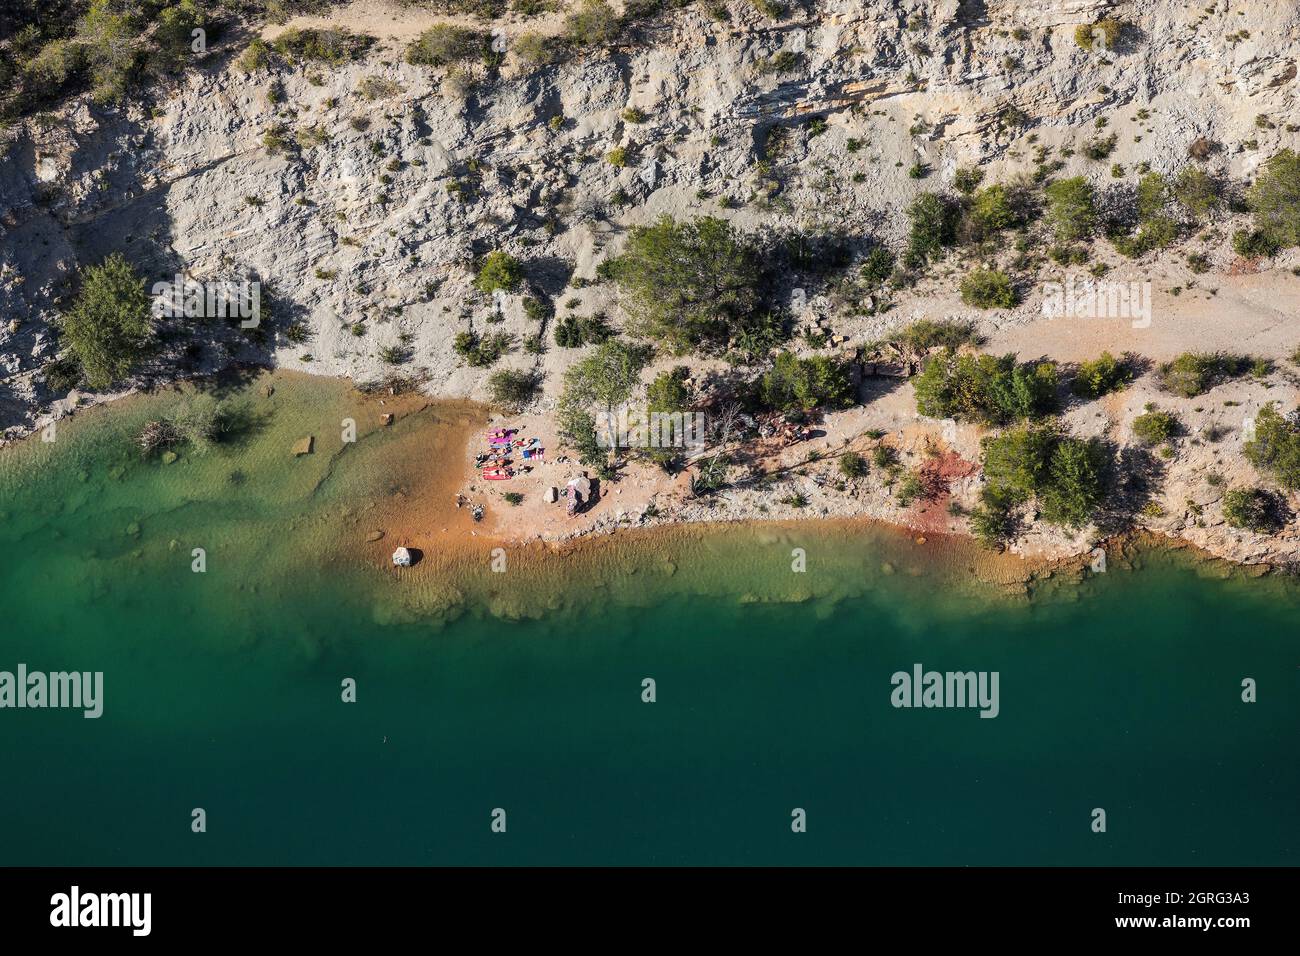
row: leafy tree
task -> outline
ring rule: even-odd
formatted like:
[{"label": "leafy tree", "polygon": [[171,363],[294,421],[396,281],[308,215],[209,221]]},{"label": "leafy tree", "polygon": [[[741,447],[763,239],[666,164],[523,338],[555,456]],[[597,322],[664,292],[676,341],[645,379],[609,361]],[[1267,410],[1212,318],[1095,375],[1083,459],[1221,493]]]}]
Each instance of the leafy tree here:
[{"label": "leafy tree", "polygon": [[1283,416],[1270,404],[1261,409],[1255,417],[1254,438],[1245,445],[1244,454],[1253,465],[1275,478],[1280,484],[1289,489],[1300,489],[1300,426]]},{"label": "leafy tree", "polygon": [[1038,493],[1042,517],[1050,523],[1079,529],[1087,524],[1103,499],[1102,480],[1104,457],[1100,442],[1095,439],[1085,440],[1072,437],[1061,437],[1052,453],[1049,481]]},{"label": "leafy tree", "polygon": [[565,406],[585,405],[589,407],[612,408],[628,400],[639,381],[640,372],[651,357],[651,350],[645,346],[627,343],[619,340],[611,340],[600,345],[590,354],[581,359],[566,371],[560,405]]},{"label": "leafy tree", "polygon": [[158,64],[166,68],[174,69],[181,66],[190,54],[194,30],[205,26],[205,13],[195,0],[181,0],[176,4],[164,8],[158,15],[158,25],[153,37],[156,45],[155,59]]},{"label": "leafy tree", "polygon": [[723,220],[707,216],[687,223],[664,217],[651,226],[634,228],[622,255],[613,261],[611,271],[626,297],[625,306],[640,331],[665,343],[674,352],[680,354],[697,347],[721,348],[731,336],[755,323],[760,275],[760,259],[749,241]]},{"label": "leafy tree", "polygon": [[984,468],[986,485],[981,494],[982,504],[975,519],[976,532],[984,539],[997,539],[1008,533],[1012,525],[1011,511],[1032,498],[1037,499],[1042,517],[1050,523],[1076,528],[1086,525],[1103,499],[1104,448],[1096,439],[1085,440],[1064,434],[1051,425],[1024,424],[984,440]]},{"label": "leafy tree", "polygon": [[116,253],[107,257],[100,265],[87,267],[82,274],[82,286],[73,307],[62,319],[62,335],[84,370],[87,383],[95,389],[107,388],[126,376],[145,351],[152,329],[150,302],[143,281],[124,257]]},{"label": "leafy tree", "polygon": [[1051,457],[1057,441],[1057,434],[1050,426],[1025,424],[983,441],[985,481],[989,484],[998,487],[1008,501],[1022,502],[1027,500],[1046,484],[1050,474]]},{"label": "leafy tree", "polygon": [[1300,244],[1300,156],[1290,149],[1283,149],[1269,160],[1246,195],[1246,203],[1255,215],[1255,229],[1282,248]]},{"label": "leafy tree", "polygon": [[1017,364],[1013,353],[999,357],[969,353],[957,354],[949,347],[931,357],[914,383],[918,413],[937,418],[954,417],[991,424],[1005,424],[1022,418],[1042,416],[1056,409],[1058,378],[1055,365],[1050,362]]},{"label": "leafy tree", "polygon": [[760,384],[761,399],[766,407],[785,410],[797,408],[806,410],[822,406],[836,408],[847,407],[854,400],[848,365],[826,356],[800,358],[789,352],[782,352],[776,357],[773,368],[764,375]]},{"label": "leafy tree", "polygon": [[138,65],[142,48],[139,41],[140,25],[134,15],[127,10],[115,10],[113,0],[92,0],[86,14],[77,22],[77,42],[83,48],[92,76],[94,98],[100,102],[116,102],[122,98]]},{"label": "leafy tree", "polygon": [[908,208],[910,227],[908,254],[922,264],[940,253],[944,247],[950,246],[955,242],[958,217],[955,205],[937,193],[923,192],[916,196]]},{"label": "leafy tree", "polygon": [[602,477],[608,477],[608,455],[614,448],[617,435],[597,435],[595,413],[604,410],[610,411],[628,399],[639,382],[640,371],[650,359],[651,350],[644,346],[612,340],[600,345],[589,355],[578,361],[566,371],[559,406],[558,422],[561,435],[575,451],[583,464],[602,468]]}]

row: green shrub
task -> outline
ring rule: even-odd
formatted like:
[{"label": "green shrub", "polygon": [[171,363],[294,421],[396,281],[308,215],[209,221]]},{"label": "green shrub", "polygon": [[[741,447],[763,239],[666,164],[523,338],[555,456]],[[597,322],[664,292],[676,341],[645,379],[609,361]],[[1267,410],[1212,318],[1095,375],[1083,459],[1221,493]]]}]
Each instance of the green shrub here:
[{"label": "green shrub", "polygon": [[761,75],[772,75],[791,72],[798,68],[803,62],[804,58],[802,54],[789,50],[782,50],[768,58],[755,61],[756,72]]},{"label": "green shrub", "polygon": [[865,476],[868,472],[868,463],[859,453],[852,451],[846,451],[839,456],[838,467],[842,476],[848,479],[855,479]]},{"label": "green shrub", "polygon": [[973,197],[969,213],[970,220],[975,227],[978,235],[983,236],[1009,228],[1017,223],[1017,217],[1013,209],[1011,192],[1006,185],[994,184],[979,190]]},{"label": "green shrub", "polygon": [[[557,38],[530,31],[518,36],[514,41],[513,50],[524,61],[534,66],[544,66],[559,62],[563,57],[564,47],[562,41]],[[563,120],[559,118],[562,125]]]},{"label": "green shrub", "polygon": [[922,192],[913,200],[908,209],[908,215],[911,220],[908,251],[911,255],[923,262],[939,254],[944,247],[951,246],[955,241],[958,216],[956,207],[943,197],[933,192]]},{"label": "green shrub", "polygon": [[1089,522],[1103,498],[1102,476],[1105,464],[1104,448],[1097,439],[1083,440],[1062,433],[1050,425],[1023,424],[983,441],[985,486],[982,496],[984,507],[980,520],[988,526],[985,530],[1006,529],[1010,509],[1036,496],[1043,519],[1052,523],[1078,529]]},{"label": "green shrub", "polygon": [[1271,476],[1287,489],[1300,489],[1300,426],[1284,417],[1270,404],[1262,408],[1255,417],[1254,438],[1244,445],[1244,455],[1257,468]]},{"label": "green shrub", "polygon": [[269,64],[271,48],[262,38],[254,38],[237,61],[237,65],[242,71],[250,73],[266,69]]},{"label": "green shrub", "polygon": [[493,402],[511,411],[517,411],[532,401],[539,384],[537,376],[533,371],[502,370],[493,373],[488,380],[489,393]]},{"label": "green shrub", "polygon": [[1180,172],[1174,183],[1173,192],[1175,199],[1194,215],[1199,216],[1207,215],[1217,207],[1221,200],[1220,187],[1210,175],[1196,167],[1188,166]]},{"label": "green shrub", "polygon": [[1269,533],[1276,525],[1272,497],[1261,488],[1234,488],[1225,493],[1223,500],[1223,514],[1226,521],[1231,527],[1249,530],[1258,533]]},{"label": "green shrub", "polygon": [[1283,149],[1270,159],[1246,194],[1246,202],[1254,215],[1256,232],[1262,234],[1266,242],[1281,248],[1300,244],[1300,156],[1290,149]]},{"label": "green shrub", "polygon": [[1277,254],[1282,249],[1282,244],[1271,234],[1263,230],[1254,230],[1238,229],[1233,232],[1232,244],[1235,252],[1246,259],[1267,258]]},{"label": "green shrub", "polygon": [[931,357],[914,383],[917,409],[920,414],[935,418],[953,417],[990,424],[1003,424],[1023,418],[1039,417],[1056,410],[1058,379],[1055,365],[1050,362],[1017,364],[1013,353],[999,357],[971,353],[957,354],[949,347]]},{"label": "green shrub", "polygon": [[976,538],[985,545],[991,547],[999,544],[1012,536],[1014,525],[1012,510],[1018,503],[993,488],[987,487],[981,490],[981,503],[970,512],[971,529]]},{"label": "green shrub", "polygon": [[1085,143],[1081,152],[1089,159],[1095,161],[1101,161],[1109,158],[1117,144],[1117,135],[1113,133],[1108,136],[1094,138]]},{"label": "green shrub", "polygon": [[984,309],[989,308],[1010,308],[1018,302],[1018,296],[1010,278],[1004,273],[991,269],[974,269],[963,280],[960,287],[961,297],[965,304]]},{"label": "green shrub", "polygon": [[1148,405],[1146,411],[1134,419],[1132,429],[1135,436],[1143,445],[1150,446],[1159,445],[1173,438],[1181,428],[1180,420],[1172,413],[1156,409],[1153,405]]},{"label": "green shrub", "polygon": [[867,255],[860,270],[860,274],[863,280],[872,285],[880,285],[889,279],[893,272],[895,261],[895,256],[887,247],[877,245],[873,247]]},{"label": "green shrub", "polygon": [[896,499],[900,506],[907,507],[918,499],[926,497],[927,493],[927,487],[921,475],[915,471],[910,471],[902,476],[895,491]]},{"label": "green shrub", "polygon": [[1063,242],[1082,240],[1092,235],[1096,222],[1096,215],[1092,188],[1083,176],[1054,181],[1043,190],[1048,201],[1047,214],[1059,240]]},{"label": "green shrub", "polygon": [[1114,357],[1108,352],[1103,352],[1097,359],[1080,363],[1078,370],[1070,385],[1076,394],[1093,399],[1125,387],[1131,379],[1132,375],[1127,363]]},{"label": "green shrub", "polygon": [[983,170],[973,167],[959,167],[954,171],[953,187],[965,195],[971,195],[977,189],[984,178]]},{"label": "green shrub", "polygon": [[514,337],[511,333],[499,332],[480,337],[472,332],[463,331],[456,334],[452,347],[471,367],[482,368],[489,367],[514,348]]},{"label": "green shrub", "polygon": [[143,281],[124,257],[114,252],[98,266],[90,266],[83,271],[81,287],[71,310],[61,319],[61,339],[72,351],[92,388],[104,389],[121,380],[145,354],[152,329],[151,305]]},{"label": "green shrub", "polygon": [[581,7],[565,19],[565,35],[574,45],[609,45],[617,39],[621,28],[619,17],[609,5],[602,0],[582,0]]},{"label": "green shrub", "polygon": [[1226,379],[1244,374],[1250,368],[1250,361],[1247,357],[1217,353],[1189,353],[1180,355],[1172,361],[1162,364],[1158,370],[1158,382],[1166,390],[1183,397],[1194,397],[1204,393]]},{"label": "green shrub", "polygon": [[895,338],[898,343],[918,354],[924,354],[933,348],[942,346],[954,350],[965,344],[976,343],[978,338],[973,323],[953,320],[942,320],[920,319],[911,323],[900,331]]},{"label": "green shrub", "polygon": [[647,406],[650,411],[672,413],[686,410],[689,406],[689,392],[685,383],[690,376],[690,369],[684,366],[677,366],[671,370],[660,373],[647,387]]},{"label": "green shrub", "polygon": [[488,48],[489,38],[486,33],[474,29],[447,24],[437,24],[423,32],[407,46],[405,60],[412,65],[439,67],[479,59]]},{"label": "green shrub", "polygon": [[853,393],[848,364],[825,356],[800,358],[789,352],[782,352],[775,359],[773,368],[762,377],[760,384],[761,400],[766,407],[780,410],[799,409],[807,410],[818,407],[843,408],[853,403]]},{"label": "green shrub", "polygon": [[517,259],[502,251],[493,251],[486,255],[480,267],[475,282],[476,287],[487,295],[498,289],[511,292],[518,288],[524,277],[523,267]]},{"label": "green shrub", "polygon": [[294,62],[321,62],[339,66],[363,58],[375,41],[374,37],[363,34],[355,34],[344,27],[332,28],[305,28],[288,30],[274,40],[271,45],[280,55]]}]

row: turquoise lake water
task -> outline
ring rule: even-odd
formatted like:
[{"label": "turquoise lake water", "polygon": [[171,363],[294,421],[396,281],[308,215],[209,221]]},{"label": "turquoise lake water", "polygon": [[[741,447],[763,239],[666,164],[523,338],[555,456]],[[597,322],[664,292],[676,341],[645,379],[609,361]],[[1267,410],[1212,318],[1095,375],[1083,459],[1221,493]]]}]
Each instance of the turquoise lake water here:
[{"label": "turquoise lake water", "polygon": [[[1207,571],[1184,556],[1155,553],[1082,583],[1014,599],[919,564],[885,531],[729,530],[674,545],[671,567],[658,556],[634,572],[554,577],[521,615],[500,613],[505,581],[461,586],[455,607],[426,617],[403,602],[390,574],[327,562],[314,547],[357,497],[383,494],[361,454],[330,461],[328,483],[263,452],[260,437],[169,466],[139,461],[128,436],[147,408],[122,406],[76,427],[52,446],[0,451],[0,670],[103,670],[106,704],[98,721],[69,710],[0,710],[5,779],[0,791],[0,864],[37,864],[1300,864],[1300,638],[1300,584]],[[998,671],[1001,714],[985,720],[971,710],[892,708],[890,676],[919,662],[937,670]],[[304,397],[288,394],[263,434],[282,451]],[[808,548],[809,571],[791,591],[790,545]],[[207,544],[207,573],[190,571],[190,546]],[[1241,702],[1242,678],[1258,682],[1258,703]],[[357,703],[339,700],[344,677],[357,680]],[[207,833],[191,833],[191,810],[206,810]],[[807,811],[807,833],[791,832],[792,809]],[[1092,833],[1092,809],[1106,809],[1107,832]],[[641,702],[643,678],[656,680],[657,702]],[[491,832],[493,809],[505,809],[506,833]]]}]

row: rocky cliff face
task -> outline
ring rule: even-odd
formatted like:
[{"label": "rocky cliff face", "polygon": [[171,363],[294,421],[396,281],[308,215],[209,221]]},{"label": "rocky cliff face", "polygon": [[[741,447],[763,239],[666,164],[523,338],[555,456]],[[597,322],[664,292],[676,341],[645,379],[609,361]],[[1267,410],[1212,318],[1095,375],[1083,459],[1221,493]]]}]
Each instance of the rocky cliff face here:
[{"label": "rocky cliff face", "polygon": [[[260,359],[328,374],[374,379],[386,373],[379,352],[398,344],[435,393],[481,398],[487,373],[460,363],[450,345],[455,332],[492,323],[522,339],[539,329],[515,295],[498,305],[473,290],[470,262],[488,250],[505,249],[525,261],[532,289],[554,298],[561,312],[618,314],[605,288],[584,285],[627,226],[659,216],[723,215],[743,227],[832,228],[897,244],[906,231],[903,210],[912,194],[949,184],[958,165],[982,165],[990,182],[1030,169],[1035,148],[1075,146],[1104,126],[1119,135],[1114,154],[1103,164],[1072,155],[1059,174],[1085,173],[1104,186],[1113,162],[1171,172],[1188,163],[1188,145],[1199,138],[1224,145],[1210,167],[1241,178],[1280,146],[1294,143],[1298,10],[1295,2],[1111,4],[1101,0],[864,3],[829,0],[776,23],[733,1],[723,22],[694,7],[666,15],[610,49],[588,50],[554,66],[529,67],[515,51],[522,33],[558,31],[560,16],[509,19],[496,25],[508,51],[500,71],[470,83],[401,61],[403,47],[419,30],[445,18],[364,1],[304,24],[344,24],[380,38],[365,59],[342,66],[274,61],[269,69],[244,73],[232,58],[246,38],[215,47],[153,104],[106,111],[80,102],[7,131],[0,180],[0,427],[17,436],[60,407],[40,368],[58,349],[53,323],[80,267],[120,250],[153,282],[183,272],[200,279],[251,277],[270,288],[270,318],[262,335],[227,327],[206,330],[196,343],[177,335],[145,378]],[[1110,12],[1135,26],[1117,49],[1084,51],[1074,29]],[[925,310],[931,287],[887,316],[844,318],[844,334],[869,334]],[[553,347],[546,355],[511,354],[504,365],[538,366],[552,382],[573,354]],[[1033,297],[997,322],[1028,321],[1039,309]],[[925,180],[908,176],[917,161],[931,171]],[[625,166],[606,159],[624,149]]]}]

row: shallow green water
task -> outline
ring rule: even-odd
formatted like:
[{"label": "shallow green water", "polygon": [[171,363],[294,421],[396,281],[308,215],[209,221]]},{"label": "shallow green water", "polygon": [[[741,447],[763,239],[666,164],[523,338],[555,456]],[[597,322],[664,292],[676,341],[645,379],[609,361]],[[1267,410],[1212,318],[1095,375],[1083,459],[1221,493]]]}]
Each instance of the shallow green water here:
[{"label": "shallow green water", "polygon": [[[347,398],[333,385],[280,389],[257,432],[228,448],[167,466],[139,461],[129,435],[156,404],[123,405],[66,430],[55,444],[0,452],[0,670],[103,670],[105,715],[92,721],[71,710],[0,710],[0,862],[7,864],[470,863],[1294,864],[1300,861],[1300,655],[1296,626],[1300,587],[1286,581],[1204,577],[1184,559],[1160,555],[1030,600],[1007,599],[936,571],[916,574],[916,556],[887,532],[846,535],[807,529],[722,532],[635,565],[517,582],[510,574],[460,581],[453,610],[425,619],[391,575],[322,557],[341,520],[395,491],[392,470],[374,468],[384,436],[296,461],[282,452],[307,426],[323,436]],[[1000,672],[1000,716],[981,720],[975,710],[892,708],[890,676],[918,661],[933,669]],[[808,549],[808,573],[790,573],[792,546]],[[190,572],[193,546],[208,549],[207,573]],[[1241,703],[1242,678],[1258,681],[1259,702]],[[193,807],[207,810],[208,833],[190,832]],[[358,702],[340,702],[342,678],[358,681]],[[507,833],[490,832],[492,809],[506,809]],[[790,832],[794,807],[807,810],[807,833]],[[1107,810],[1107,833],[1090,832],[1094,807]],[[657,681],[657,702],[641,702],[642,678]]]}]

